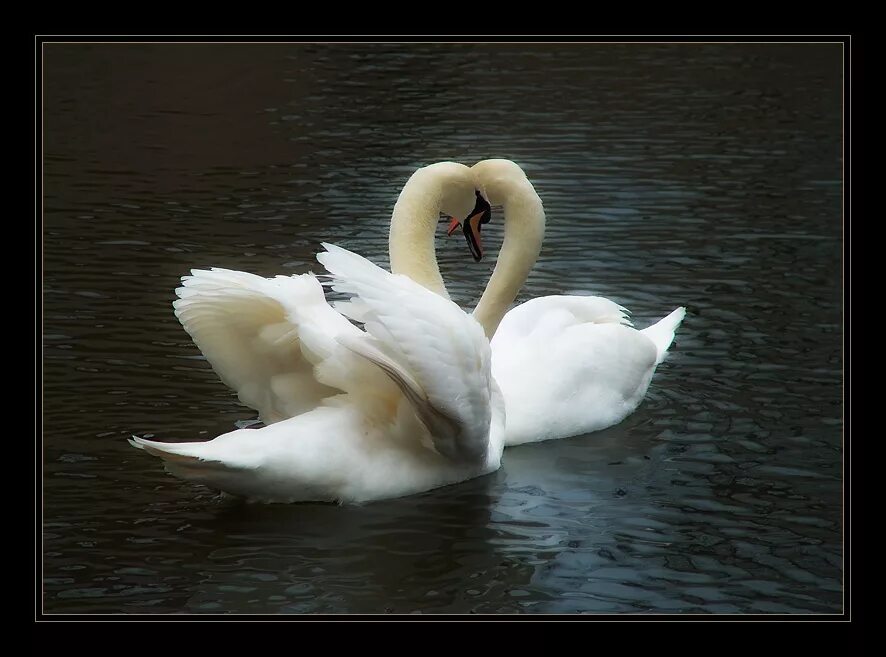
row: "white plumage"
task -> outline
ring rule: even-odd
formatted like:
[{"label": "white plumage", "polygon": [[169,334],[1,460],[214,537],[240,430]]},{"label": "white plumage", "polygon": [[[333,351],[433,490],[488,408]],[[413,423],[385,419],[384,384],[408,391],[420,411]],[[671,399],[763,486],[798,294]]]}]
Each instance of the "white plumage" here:
[{"label": "white plumage", "polygon": [[516,307],[505,315],[492,341],[493,375],[500,385],[506,405],[506,446],[567,437],[600,430],[615,425],[634,412],[644,398],[656,367],[661,361],[685,312],[681,307],[651,327],[638,331],[632,328],[621,307],[604,297],[548,296],[531,300]]},{"label": "white plumage", "polygon": [[215,268],[211,270],[193,270],[176,292],[179,297],[173,304],[176,316],[224,383],[236,391],[241,402],[259,411],[262,421],[272,423],[315,408],[323,399],[339,391],[318,381],[314,374],[314,363],[302,352],[301,333],[308,333],[315,350],[326,351],[339,333],[353,333],[359,330],[327,305],[322,289],[312,276],[264,278],[250,273]]},{"label": "white plumage", "polygon": [[[175,309],[180,321],[226,384],[234,388],[243,402],[259,410],[268,427],[236,430],[206,442],[168,443],[135,438],[130,443],[162,459],[168,471],[180,477],[249,498],[267,501],[368,501],[416,493],[491,472],[500,467],[504,422],[503,401],[491,374],[491,350],[480,325],[456,305],[403,276],[388,273],[357,254],[327,243],[318,258],[330,273],[332,287],[350,295],[365,317],[365,331],[359,329],[328,304],[321,284],[313,274],[268,279],[230,270],[194,271],[179,289]],[[443,200],[451,213],[469,211],[474,201],[474,185],[466,166],[447,163],[433,166],[447,170],[450,200]]]},{"label": "white plumage", "polygon": [[[224,269],[194,270],[177,291],[176,315],[223,381],[236,391],[242,403],[258,410],[266,428],[231,432],[206,443],[162,443],[135,438],[133,444],[163,458],[169,472],[233,493],[273,501],[318,500],[361,501],[406,495],[491,472],[499,467],[503,446],[567,437],[606,428],[623,420],[638,407],[686,312],[680,307],[646,330],[634,330],[624,308],[605,298],[561,295],[537,298],[508,311],[540,252],[546,222],[542,202],[520,167],[508,160],[485,160],[471,169],[454,163],[440,163],[418,170],[403,189],[392,216],[390,242],[392,276],[356,254],[330,245],[317,257],[330,273],[334,290],[354,296],[330,306],[314,275],[269,278]],[[493,276],[471,318],[449,301],[434,254],[434,233],[440,212],[466,218],[473,206],[475,187],[492,203],[505,206],[505,239]],[[365,323],[365,332],[357,328],[346,317]]]}]

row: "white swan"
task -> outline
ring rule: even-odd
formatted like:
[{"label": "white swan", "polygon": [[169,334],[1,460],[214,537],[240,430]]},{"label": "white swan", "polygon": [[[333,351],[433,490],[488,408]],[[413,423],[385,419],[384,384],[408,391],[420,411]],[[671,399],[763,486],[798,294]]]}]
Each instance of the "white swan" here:
[{"label": "white swan", "polygon": [[[639,331],[632,329],[624,308],[606,298],[586,296],[547,296],[531,300],[508,310],[539,254],[544,234],[545,216],[541,200],[522,169],[512,161],[490,158],[471,167],[482,195],[489,204],[504,206],[505,234],[499,257],[489,283],[473,313],[491,339],[493,376],[501,387],[506,407],[505,446],[563,438],[615,426],[633,412],[644,398],[654,372],[671,343],[686,310],[678,308],[652,326]],[[476,260],[483,255],[478,232],[489,216],[489,206],[479,202],[462,227]],[[423,262],[392,258],[392,272],[409,275],[422,269]]]},{"label": "white swan", "polygon": [[[177,316],[223,380],[237,391],[242,401],[259,409],[268,427],[236,430],[205,442],[166,443],[135,438],[130,443],[162,459],[168,471],[180,477],[241,496],[264,501],[323,501],[360,502],[408,495],[492,472],[500,466],[504,429],[503,399],[491,375],[491,350],[480,325],[455,304],[406,277],[387,272],[348,250],[327,244],[318,259],[332,275],[332,289],[353,295],[353,302],[342,307],[358,310],[366,330],[362,331],[327,303],[322,287],[313,274],[267,278],[227,270],[195,271],[186,281],[175,304]],[[474,181],[467,166],[442,162],[415,173],[402,192],[400,202],[419,220],[435,226],[440,211],[464,217],[474,204]]]}]

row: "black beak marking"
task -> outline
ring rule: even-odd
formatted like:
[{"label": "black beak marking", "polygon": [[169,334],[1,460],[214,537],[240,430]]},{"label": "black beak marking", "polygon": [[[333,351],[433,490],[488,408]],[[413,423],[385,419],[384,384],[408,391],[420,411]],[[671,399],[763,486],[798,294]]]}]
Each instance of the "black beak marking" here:
[{"label": "black beak marking", "polygon": [[478,190],[476,193],[477,201],[473,210],[462,224],[464,234],[473,258],[478,263],[483,257],[482,241],[480,235],[482,225],[488,223],[491,219],[491,208],[489,204],[482,196]]}]

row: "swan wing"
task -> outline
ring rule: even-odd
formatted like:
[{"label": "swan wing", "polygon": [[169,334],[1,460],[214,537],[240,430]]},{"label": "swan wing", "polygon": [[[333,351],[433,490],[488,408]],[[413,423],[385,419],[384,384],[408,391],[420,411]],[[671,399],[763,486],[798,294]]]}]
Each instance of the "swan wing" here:
[{"label": "swan wing", "polygon": [[[492,395],[491,350],[481,326],[453,302],[429,291],[406,276],[391,274],[358,255],[331,244],[324,244],[326,251],[318,254],[318,259],[331,274],[333,290],[354,296],[361,321],[365,322],[365,335],[341,335],[336,338],[339,343],[374,364],[396,383],[430,433],[436,450],[444,456],[461,461],[481,460],[488,450]],[[348,312],[348,304],[339,306],[343,312]]]},{"label": "swan wing", "polygon": [[326,303],[322,287],[313,275],[279,276],[271,279],[244,272],[214,268],[210,270],[194,270],[182,279],[183,285],[176,290],[175,313],[185,329],[224,383],[234,390],[242,403],[257,410],[265,423],[272,423],[313,409],[324,399],[341,391],[333,381],[322,382],[315,374],[315,365],[332,355],[337,345],[333,338],[339,333],[359,330]]}]

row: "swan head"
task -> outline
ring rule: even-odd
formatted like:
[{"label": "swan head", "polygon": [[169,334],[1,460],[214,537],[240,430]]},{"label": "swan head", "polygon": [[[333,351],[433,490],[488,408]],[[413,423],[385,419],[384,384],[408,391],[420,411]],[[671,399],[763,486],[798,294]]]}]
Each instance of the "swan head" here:
[{"label": "swan head", "polygon": [[451,235],[457,227],[463,223],[465,236],[475,261],[479,261],[483,255],[480,226],[491,221],[491,207],[477,188],[474,174],[470,168],[459,163],[446,161],[432,164],[415,171],[413,178],[421,189],[427,188],[420,181],[427,181],[428,186],[433,185],[439,190],[440,212],[452,218],[448,234]]},{"label": "swan head", "polygon": [[482,226],[491,220],[491,206],[478,189],[475,193],[476,199],[474,207],[465,217],[463,222],[454,217],[448,228],[447,235],[451,236],[456,229],[461,226],[472,255],[475,261],[479,262],[483,256],[481,233]]},{"label": "swan head", "polygon": [[475,183],[483,196],[491,205],[504,205],[512,195],[516,187],[525,185],[528,180],[522,168],[511,160],[495,158],[481,161],[475,164],[471,169],[475,179]]},{"label": "swan head", "polygon": [[470,168],[460,163],[446,161],[432,164],[418,169],[407,184],[412,187],[415,182],[415,187],[425,194],[439,195],[439,209],[442,214],[452,217],[465,217],[469,215],[476,203],[475,198],[476,188],[473,174]]},{"label": "swan head", "polygon": [[477,201],[474,207],[468,215],[454,215],[465,216],[465,220],[461,222],[454,218],[448,229],[448,236],[452,234],[458,226],[462,224],[463,232],[475,261],[479,261],[483,255],[482,243],[480,233],[482,225],[488,223],[491,218],[491,205],[505,205],[517,187],[527,184],[528,180],[522,168],[511,160],[494,158],[481,161],[471,167],[477,189],[476,195]]}]

